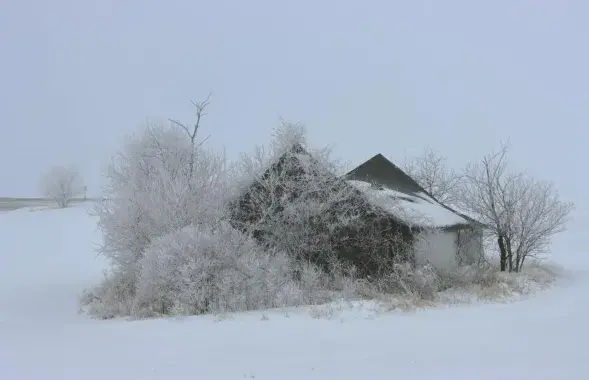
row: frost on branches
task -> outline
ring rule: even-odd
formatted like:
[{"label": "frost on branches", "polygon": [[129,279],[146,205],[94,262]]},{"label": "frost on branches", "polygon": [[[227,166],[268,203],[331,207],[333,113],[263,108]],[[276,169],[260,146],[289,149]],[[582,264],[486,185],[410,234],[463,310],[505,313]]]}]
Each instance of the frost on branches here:
[{"label": "frost on branches", "polygon": [[136,282],[136,293],[130,298],[121,297],[109,290],[117,287],[106,287],[102,289],[102,303],[93,302],[91,313],[106,318],[121,315],[131,315],[137,317],[148,317],[162,315],[189,315],[263,309],[328,301],[328,297],[319,298],[320,272],[308,268],[302,281],[291,280],[292,263],[287,255],[278,251],[270,252],[263,250],[251,239],[234,229],[226,221],[212,225],[188,226],[154,240],[140,260],[140,269]]},{"label": "frost on branches", "polygon": [[447,158],[441,155],[431,147],[427,147],[421,155],[406,162],[403,166],[403,170],[437,200],[445,205],[456,206],[460,197],[460,186],[462,178],[462,174],[447,166]]},{"label": "frost on branches", "polygon": [[405,170],[437,199],[458,208],[484,225],[485,245],[499,256],[500,271],[520,272],[529,258],[538,258],[549,251],[551,238],[564,230],[574,207],[572,203],[562,201],[553,183],[535,179],[526,172],[514,172],[509,169],[507,160],[508,144],[502,144],[500,151],[489,154],[478,161],[468,164],[465,169],[458,172],[446,166],[447,159],[431,148],[426,149],[420,157],[415,158],[405,165]]},{"label": "frost on branches", "polygon": [[564,230],[574,207],[572,203],[562,201],[552,183],[534,179],[526,172],[512,172],[508,169],[507,160],[508,145],[503,145],[499,152],[487,155],[481,161],[468,165],[465,171],[460,201],[461,207],[487,226],[486,232],[495,241],[500,260],[501,271],[520,272],[527,258],[535,258],[548,251],[552,237]]},{"label": "frost on branches", "polygon": [[198,225],[218,217],[223,198],[224,180],[224,158],[199,146],[192,145],[182,129],[172,125],[168,126],[161,122],[149,122],[142,134],[131,139],[121,152],[116,155],[107,168],[106,177],[108,183],[103,199],[98,205],[96,212],[100,218],[99,227],[103,234],[103,243],[102,251],[119,270],[134,272],[138,270],[136,266],[144,251],[151,243],[153,239],[177,230],[191,224]]},{"label": "frost on branches", "polygon": [[129,138],[123,149],[112,158],[105,172],[106,185],[102,200],[97,204],[95,212],[99,219],[98,225],[103,235],[101,251],[111,262],[111,271],[104,283],[93,295],[93,302],[103,305],[103,310],[117,309],[116,315],[129,314],[137,293],[138,279],[142,269],[142,260],[146,251],[159,238],[178,231],[187,226],[207,225],[221,216],[226,186],[225,160],[222,156],[205,148],[197,138],[197,133],[206,103],[195,103],[198,122],[190,128],[177,123],[168,123],[156,121],[148,121],[140,133]]}]

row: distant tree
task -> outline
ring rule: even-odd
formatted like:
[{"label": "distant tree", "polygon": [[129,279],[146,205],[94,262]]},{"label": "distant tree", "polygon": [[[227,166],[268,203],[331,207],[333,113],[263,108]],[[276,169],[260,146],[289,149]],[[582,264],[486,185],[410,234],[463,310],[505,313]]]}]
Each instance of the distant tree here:
[{"label": "distant tree", "polygon": [[83,180],[79,172],[74,167],[54,166],[41,179],[39,185],[41,191],[44,196],[55,201],[60,208],[67,208],[72,199],[84,193],[84,185]]},{"label": "distant tree", "polygon": [[415,157],[405,162],[402,169],[417,182],[436,199],[442,203],[448,205],[456,205],[459,197],[459,185],[462,177],[460,172],[455,171],[447,166],[447,158],[429,146],[423,152],[420,156]]},{"label": "distant tree", "polygon": [[508,146],[503,144],[499,152],[487,155],[480,162],[469,164],[464,172],[459,201],[462,209],[486,225],[488,234],[496,241],[499,253],[501,271],[519,272],[528,257],[536,257],[549,249],[551,238],[564,230],[574,206],[570,203],[561,201],[553,183],[536,180],[524,172],[508,172],[507,160]]}]

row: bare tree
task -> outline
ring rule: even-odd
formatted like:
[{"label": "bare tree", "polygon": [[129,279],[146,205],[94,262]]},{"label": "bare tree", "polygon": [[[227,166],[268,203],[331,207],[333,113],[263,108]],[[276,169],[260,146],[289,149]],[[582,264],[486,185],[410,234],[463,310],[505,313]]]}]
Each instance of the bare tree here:
[{"label": "bare tree", "polygon": [[80,173],[73,167],[54,166],[41,179],[39,184],[40,190],[44,196],[57,202],[58,206],[62,208],[66,208],[74,197],[83,194],[85,187]]},{"label": "bare tree", "polygon": [[424,188],[430,194],[441,203],[449,205],[456,205],[459,197],[458,190],[462,175],[447,166],[447,157],[443,156],[432,148],[428,146],[421,155],[405,162],[402,169]]},{"label": "bare tree", "polygon": [[195,108],[196,116],[196,121],[190,128],[176,120],[168,119],[173,123],[181,128],[186,134],[190,141],[190,144],[192,149],[190,154],[188,172],[189,178],[193,177],[194,168],[196,157],[196,149],[203,145],[210,137],[210,135],[201,141],[197,143],[196,139],[198,132],[200,128],[200,124],[202,117],[206,115],[205,110],[210,103],[210,98],[213,93],[209,93],[209,94],[205,100],[200,102],[191,101],[191,102]]},{"label": "bare tree", "polygon": [[501,271],[520,271],[526,259],[547,252],[552,237],[564,230],[574,206],[570,203],[561,201],[552,183],[539,181],[532,178],[525,172],[508,172],[507,161],[508,146],[503,143],[499,152],[488,155],[478,163],[468,165],[465,171],[460,201],[462,209],[469,213],[487,226],[489,235],[495,240],[499,251]]}]

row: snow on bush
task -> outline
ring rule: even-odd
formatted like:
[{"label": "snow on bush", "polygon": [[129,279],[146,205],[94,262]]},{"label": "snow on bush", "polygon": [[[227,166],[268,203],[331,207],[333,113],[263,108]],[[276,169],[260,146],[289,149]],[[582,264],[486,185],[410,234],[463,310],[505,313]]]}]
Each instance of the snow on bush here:
[{"label": "snow on bush", "polygon": [[139,313],[182,314],[196,314],[226,312],[272,308],[280,306],[291,306],[298,296],[298,290],[289,279],[291,267],[290,259],[284,254],[279,252],[268,253],[259,248],[254,241],[231,227],[228,223],[223,222],[215,226],[188,226],[178,231],[157,239],[146,251],[142,260],[137,293]]},{"label": "snow on bush", "polygon": [[92,289],[84,291],[80,298],[81,310],[93,317],[101,319],[109,319],[124,316],[131,316],[132,314],[135,291],[137,281],[135,273],[127,272],[123,272],[119,270],[112,269],[105,272],[103,281],[98,285]]},{"label": "snow on bush", "polygon": [[[140,132],[129,137],[122,150],[112,157],[105,171],[106,184],[101,201],[97,202],[94,212],[99,218],[98,226],[103,237],[100,252],[110,260],[111,268],[103,283],[84,298],[86,302],[92,300],[104,305],[94,314],[132,315],[132,302],[136,294],[143,256],[148,248],[161,237],[174,233],[187,226],[208,225],[222,216],[226,184],[225,161],[223,156],[207,149],[195,137],[199,127],[198,122],[191,131],[178,124],[155,121],[148,121]],[[202,108],[196,110],[202,114]]]},{"label": "snow on bush", "polygon": [[[124,308],[110,310],[113,296],[105,292],[94,299],[89,299],[94,314],[103,317],[114,315],[128,315],[136,317],[148,317],[160,315],[189,315],[253,310],[327,302],[327,295],[321,296],[322,284],[321,272],[312,266],[305,266],[300,281],[294,281],[291,275],[293,264],[288,256],[280,252],[268,252],[262,249],[250,238],[242,234],[225,222],[221,222],[213,226],[188,226],[156,239],[145,252],[139,264],[141,268],[136,283],[136,293],[119,293],[115,304],[125,304]],[[110,297],[105,303],[98,301],[106,295]]]},{"label": "snow on bush", "polygon": [[218,218],[221,212],[225,177],[223,157],[200,146],[193,145],[180,128],[159,122],[148,122],[145,129],[138,136],[132,136],[122,150],[109,163],[105,175],[107,183],[102,201],[98,203],[95,211],[99,218],[99,227],[103,235],[102,253],[106,255],[118,269],[127,272],[136,272],[138,263],[144,251],[154,239],[172,232],[191,224],[198,225]]},{"label": "snow on bush", "polygon": [[[111,273],[102,285],[84,296],[83,302],[90,314],[100,318],[112,318],[118,316],[128,316],[141,318],[165,315],[193,315],[209,313],[221,313],[295,306],[321,304],[338,299],[358,297],[353,276],[348,276],[341,270],[327,274],[311,263],[295,263],[291,257],[282,252],[264,250],[251,238],[235,230],[228,222],[220,222],[212,226],[187,226],[177,231],[158,238],[147,248],[138,264],[141,269],[136,277],[118,272]],[[296,279],[292,277],[295,271],[299,274]]]}]

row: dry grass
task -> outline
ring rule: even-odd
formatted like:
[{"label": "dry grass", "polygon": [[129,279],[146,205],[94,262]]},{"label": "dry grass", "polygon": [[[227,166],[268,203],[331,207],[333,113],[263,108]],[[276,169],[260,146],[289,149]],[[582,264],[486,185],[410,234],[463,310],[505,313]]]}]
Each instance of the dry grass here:
[{"label": "dry grass", "polygon": [[546,289],[552,286],[564,273],[562,268],[553,263],[538,261],[530,261],[521,273],[512,273],[500,272],[497,266],[488,264],[481,266],[467,266],[461,267],[450,273],[439,273],[430,279],[428,285],[428,289],[436,289],[435,293],[429,293],[425,298],[417,292],[404,297],[394,296],[387,296],[381,301],[383,310],[413,310],[427,307],[469,304],[479,302],[510,302]]},{"label": "dry grass", "polygon": [[[511,302],[547,289],[556,283],[564,274],[564,269],[548,261],[530,261],[521,273],[512,273],[500,272],[497,266],[487,264],[480,266],[463,266],[449,273],[436,271],[432,268],[423,268],[416,272],[409,272],[406,268],[400,269],[384,283],[365,285],[366,289],[358,290],[365,293],[363,301],[341,301],[312,307],[308,313],[314,318],[333,319],[339,317],[345,310],[356,309],[364,309],[370,315],[394,311],[405,312],[413,312],[421,309],[493,302]],[[403,287],[405,292],[386,292],[382,290],[392,287],[393,283],[395,288]]]}]

